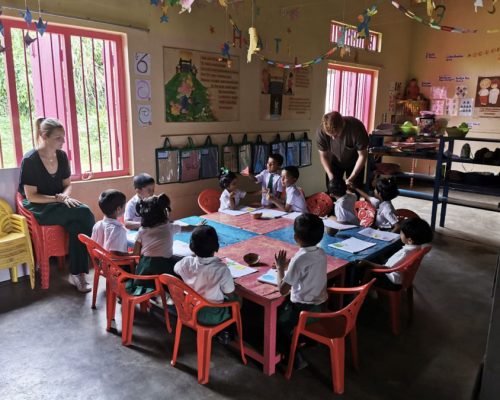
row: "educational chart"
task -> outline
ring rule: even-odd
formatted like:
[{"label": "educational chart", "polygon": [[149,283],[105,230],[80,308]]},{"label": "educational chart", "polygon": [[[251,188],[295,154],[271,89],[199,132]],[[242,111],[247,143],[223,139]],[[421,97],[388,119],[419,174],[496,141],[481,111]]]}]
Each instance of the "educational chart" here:
[{"label": "educational chart", "polygon": [[226,63],[218,62],[219,54],[189,50],[164,47],[164,80],[165,102],[165,117],[167,122],[201,122],[224,121],[235,121],[239,119],[240,90],[239,85],[239,60],[237,56],[232,56],[232,65],[229,69]]},{"label": "educational chart", "polygon": [[261,120],[309,120],[311,109],[311,94],[312,72],[311,68],[285,69],[270,65],[263,61],[261,65],[260,86],[261,90],[260,109]]},{"label": "educational chart", "polygon": [[487,118],[500,118],[500,103],[499,99],[500,91],[500,76],[491,76],[487,77],[478,77],[478,81],[475,98],[475,108],[478,117]]}]

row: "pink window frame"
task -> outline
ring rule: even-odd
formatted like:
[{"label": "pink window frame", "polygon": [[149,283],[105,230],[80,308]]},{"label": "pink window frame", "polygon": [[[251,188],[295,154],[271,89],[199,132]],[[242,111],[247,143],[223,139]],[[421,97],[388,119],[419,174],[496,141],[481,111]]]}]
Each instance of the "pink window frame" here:
[{"label": "pink window frame", "polygon": [[[68,81],[68,93],[70,110],[69,115],[72,136],[68,139],[71,144],[71,150],[67,155],[74,168],[71,178],[76,181],[82,180],[84,174],[81,170],[77,117],[71,46],[71,36],[76,36],[111,41],[116,43],[117,65],[117,85],[119,97],[118,118],[119,131],[117,135],[115,157],[112,161],[112,167],[117,165],[121,146],[122,162],[123,167],[119,170],[99,172],[92,172],[92,178],[102,178],[123,176],[129,174],[129,153],[127,128],[128,122],[127,96],[125,74],[124,44],[122,35],[74,27],[49,24],[45,32],[64,35],[64,43],[66,50],[66,70]],[[23,155],[21,137],[21,128],[19,122],[19,111],[17,103],[17,94],[13,56],[13,52],[6,50],[6,76],[12,127],[17,165],[21,164]],[[33,25],[28,30],[25,21],[15,18],[1,16],[0,20],[4,26],[4,37],[6,49],[12,48],[11,28],[34,31]]]}]

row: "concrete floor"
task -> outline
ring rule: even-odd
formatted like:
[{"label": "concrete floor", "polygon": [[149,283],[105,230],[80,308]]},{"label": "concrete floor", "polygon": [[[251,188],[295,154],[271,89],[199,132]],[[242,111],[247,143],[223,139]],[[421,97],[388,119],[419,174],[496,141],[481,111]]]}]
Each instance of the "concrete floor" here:
[{"label": "concrete floor", "polygon": [[[122,347],[119,335],[121,327],[119,306],[117,312],[118,333],[106,333],[103,287],[98,298],[98,310],[90,309],[91,294],[82,295],[66,282],[66,274],[53,267],[49,291],[30,290],[26,278],[18,284],[0,283],[0,399],[175,399],[256,399],[316,399],[333,397],[327,349],[320,346],[305,349],[304,354],[311,366],[293,374],[291,381],[286,381],[281,373],[268,377],[262,374],[260,365],[250,360],[247,366],[243,366],[236,352],[217,343],[213,347],[210,381],[206,386],[198,385],[196,378],[196,361],[195,336],[189,329],[184,332],[177,368],[169,365],[174,340],[152,316],[138,314],[134,327],[133,346]],[[450,205],[445,229],[437,229],[433,250],[424,261],[415,282],[415,317],[412,327],[404,326],[401,336],[395,337],[390,333],[384,303],[369,298],[358,319],[358,328],[361,368],[359,373],[353,372],[347,355],[344,399],[470,399],[478,368],[484,352],[490,311],[492,280],[500,245],[500,214]],[[427,219],[430,212],[430,202],[398,197],[395,202],[396,207],[411,208]]]}]

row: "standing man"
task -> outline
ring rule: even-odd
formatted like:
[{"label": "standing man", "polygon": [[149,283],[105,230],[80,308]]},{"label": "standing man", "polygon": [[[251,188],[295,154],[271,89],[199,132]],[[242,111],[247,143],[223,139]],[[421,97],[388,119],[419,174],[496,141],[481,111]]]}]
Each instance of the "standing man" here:
[{"label": "standing man", "polygon": [[354,117],[344,117],[338,112],[334,111],[324,115],[321,126],[317,129],[317,145],[319,150],[320,160],[329,180],[343,180],[346,174],[345,182],[348,184],[354,184],[359,188],[363,183],[364,167],[367,159],[369,139],[368,134],[362,122]]}]

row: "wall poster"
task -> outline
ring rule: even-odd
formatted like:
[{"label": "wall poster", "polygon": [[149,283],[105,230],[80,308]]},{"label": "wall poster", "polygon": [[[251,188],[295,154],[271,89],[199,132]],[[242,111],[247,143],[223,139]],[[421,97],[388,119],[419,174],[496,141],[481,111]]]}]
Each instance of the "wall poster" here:
[{"label": "wall poster", "polygon": [[489,118],[500,118],[500,103],[499,99],[500,91],[500,76],[490,76],[488,77],[478,77],[478,82],[476,90],[475,103],[475,110],[478,117]]},{"label": "wall poster", "polygon": [[163,55],[164,65],[165,118],[167,122],[202,122],[225,121],[237,121],[239,117],[240,92],[239,83],[240,65],[238,56],[231,56],[232,61],[232,67],[228,68],[225,62],[218,62],[219,54],[190,50],[164,47]]},{"label": "wall poster", "polygon": [[261,90],[260,103],[260,114],[262,120],[309,120],[311,109],[311,98],[312,68],[285,69],[270,65],[263,61],[261,64],[260,86]]}]

